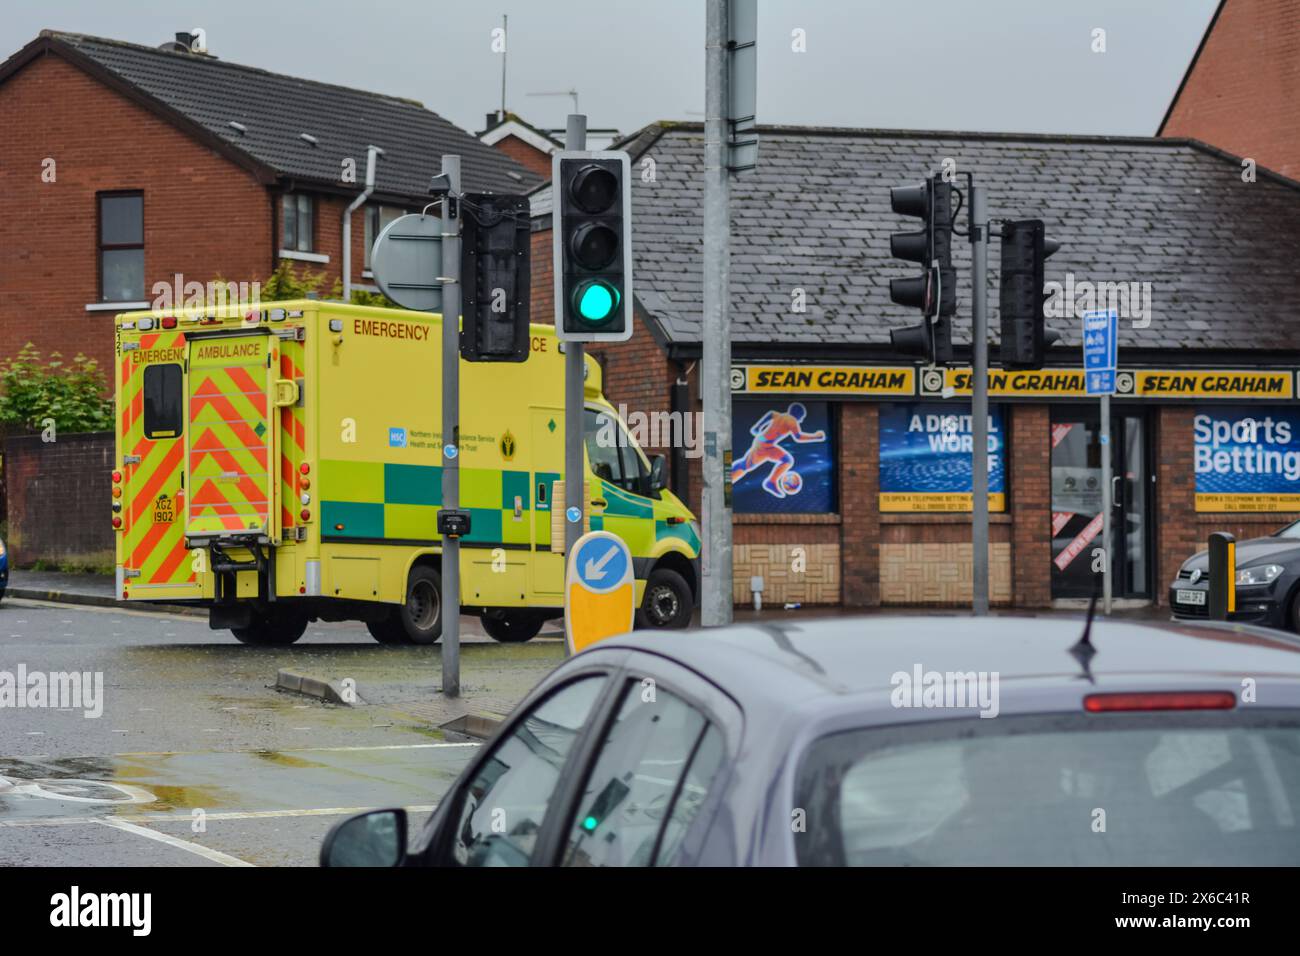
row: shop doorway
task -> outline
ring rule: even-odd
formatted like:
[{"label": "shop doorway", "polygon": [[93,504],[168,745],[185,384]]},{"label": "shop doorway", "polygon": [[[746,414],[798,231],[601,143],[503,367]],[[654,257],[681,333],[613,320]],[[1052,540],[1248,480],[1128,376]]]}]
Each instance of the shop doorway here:
[{"label": "shop doorway", "polygon": [[1102,543],[1102,454],[1111,454],[1112,482],[1112,592],[1115,598],[1150,598],[1152,594],[1152,525],[1151,454],[1147,416],[1143,411],[1111,407],[1111,441],[1108,448],[1101,443],[1098,408],[1079,405],[1051,409],[1051,475],[1052,597],[1057,598],[1089,597],[1099,585],[1095,572]]}]

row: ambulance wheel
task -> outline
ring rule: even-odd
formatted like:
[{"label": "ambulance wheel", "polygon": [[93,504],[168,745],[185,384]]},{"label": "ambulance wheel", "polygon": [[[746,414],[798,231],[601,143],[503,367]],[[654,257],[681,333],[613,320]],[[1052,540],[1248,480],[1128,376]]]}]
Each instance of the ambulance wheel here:
[{"label": "ambulance wheel", "polygon": [[485,614],[480,619],[485,632],[496,641],[506,643],[526,642],[538,634],[545,623],[544,618],[539,615],[520,612],[506,612],[500,616],[496,617]]},{"label": "ambulance wheel", "polygon": [[689,626],[693,609],[693,597],[689,586],[684,578],[675,571],[667,568],[660,568],[653,571],[648,578],[641,607],[637,613],[637,621],[641,627],[659,629],[680,629]]},{"label": "ambulance wheel", "polygon": [[406,602],[397,609],[393,619],[395,630],[405,633],[406,643],[420,645],[436,644],[441,638],[442,626],[441,575],[434,568],[424,565],[418,565],[412,568],[408,580]]},{"label": "ambulance wheel", "polygon": [[250,623],[248,627],[231,628],[232,633],[241,643],[252,646],[285,646],[292,645],[302,637],[308,625],[308,621],[305,615],[284,612],[259,613],[254,611],[250,619]]},{"label": "ambulance wheel", "polygon": [[366,621],[367,630],[376,641],[384,645],[406,645],[410,643],[403,627],[397,619],[397,612],[395,611],[378,621]]}]

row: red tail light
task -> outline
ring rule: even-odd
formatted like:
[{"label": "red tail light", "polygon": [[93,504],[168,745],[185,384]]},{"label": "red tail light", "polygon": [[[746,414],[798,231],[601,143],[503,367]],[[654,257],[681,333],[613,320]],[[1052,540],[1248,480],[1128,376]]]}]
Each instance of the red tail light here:
[{"label": "red tail light", "polygon": [[303,509],[300,513],[301,520],[306,521],[310,520],[311,514],[308,509]]},{"label": "red tail light", "polygon": [[164,329],[173,329],[177,327],[177,319],[173,316],[169,316],[161,318],[161,327]]},{"label": "red tail light", "polygon": [[122,527],[122,518],[119,516],[113,516],[112,519],[112,526],[116,529]]},{"label": "red tail light", "polygon": [[120,483],[122,480],[122,473],[119,471],[114,471],[111,476],[114,483]]},{"label": "red tail light", "polygon": [[1084,701],[1084,710],[1093,713],[1125,711],[1206,710],[1225,710],[1234,708],[1236,701],[1235,693],[1227,691],[1186,692],[1171,692],[1123,693],[1104,693],[1087,695]]}]

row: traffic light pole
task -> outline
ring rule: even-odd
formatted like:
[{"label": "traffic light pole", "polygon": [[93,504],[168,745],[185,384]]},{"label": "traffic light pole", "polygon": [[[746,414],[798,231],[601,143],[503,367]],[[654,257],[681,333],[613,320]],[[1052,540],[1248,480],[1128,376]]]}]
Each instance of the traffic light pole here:
[{"label": "traffic light pole", "polygon": [[704,427],[702,514],[703,533],[701,622],[705,627],[730,624],[733,616],[732,528],[730,491],[731,433],[729,278],[729,174],[726,161],[727,119],[727,0],[708,0],[706,7],[706,96],[703,240],[703,321],[701,381]]},{"label": "traffic light pole", "polygon": [[[443,445],[442,468],[442,509],[453,510],[459,509],[459,449],[458,444],[461,287],[459,281],[461,250],[459,210],[452,207],[459,204],[461,181],[460,155],[443,155],[442,174],[447,177],[448,191],[443,197],[441,207],[442,271],[448,275],[439,278],[442,285],[442,433]],[[460,654],[459,631],[460,604],[459,561],[459,538],[444,535],[442,539],[442,631],[441,646],[442,692],[446,698],[460,697]]]},{"label": "traffic light pole", "polygon": [[968,180],[970,196],[969,217],[968,223],[972,254],[972,582],[972,610],[975,615],[987,615],[989,608],[989,577],[988,554],[989,531],[988,492],[988,348],[987,325],[987,257],[989,224],[983,188]]},{"label": "traffic light pole", "polygon": [[[568,341],[563,343],[565,354],[565,496],[564,548],[567,557],[582,534],[585,507],[585,481],[583,447],[585,398],[585,346],[583,342]],[[586,114],[571,114],[567,117],[565,150],[582,150],[586,148]],[[561,305],[557,300],[556,326],[563,321]],[[552,182],[553,193],[560,188],[558,182]],[[560,201],[559,195],[552,195],[557,208]]]}]

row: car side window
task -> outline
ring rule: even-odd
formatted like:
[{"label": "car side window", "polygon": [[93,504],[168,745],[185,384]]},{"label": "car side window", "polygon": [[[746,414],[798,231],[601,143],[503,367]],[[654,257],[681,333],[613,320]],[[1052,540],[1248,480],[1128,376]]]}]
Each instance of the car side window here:
[{"label": "car side window", "polygon": [[450,845],[448,864],[471,867],[528,865],[548,807],[559,781],[566,759],[607,680],[603,675],[581,678],[557,690],[517,721],[509,734],[500,740],[464,791]]},{"label": "car side window", "polygon": [[650,866],[670,861],[699,808],[722,760],[721,736],[694,707],[669,691],[636,681],[630,682],[584,787],[570,825],[561,863],[566,866]]}]

